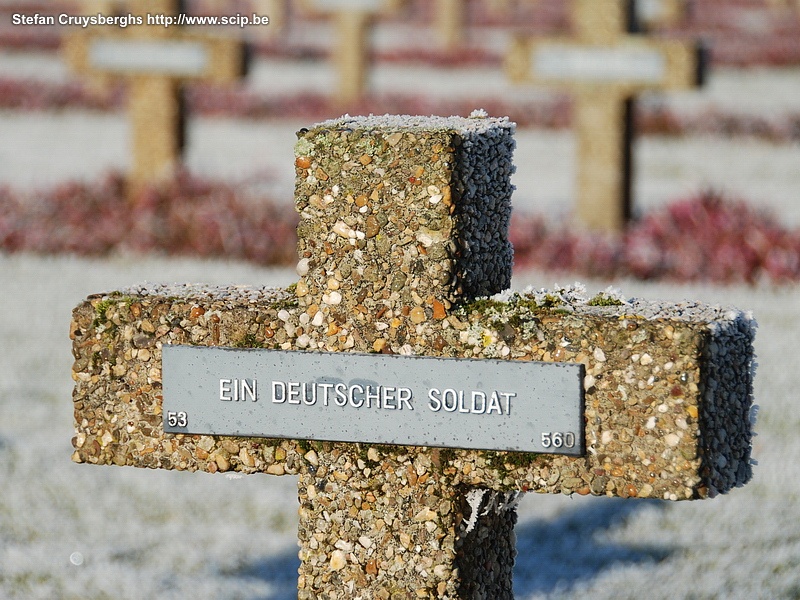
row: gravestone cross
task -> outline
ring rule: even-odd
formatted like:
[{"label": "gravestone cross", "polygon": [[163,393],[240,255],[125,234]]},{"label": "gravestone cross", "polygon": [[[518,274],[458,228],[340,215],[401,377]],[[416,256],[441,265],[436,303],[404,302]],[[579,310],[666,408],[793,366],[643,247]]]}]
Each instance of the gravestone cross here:
[{"label": "gravestone cross", "polygon": [[196,471],[289,474],[299,477],[299,598],[512,598],[515,508],[520,492],[531,492],[685,500],[709,497],[745,483],[751,477],[750,452],[754,322],[745,312],[691,303],[673,304],[623,299],[610,291],[585,299],[576,288],[490,296],[510,285],[512,251],[508,238],[514,124],[476,112],[470,117],[345,117],[301,131],[295,149],[299,281],[291,288],[146,285],[89,297],[74,310],[72,324],[76,462]]},{"label": "gravestone cross", "polygon": [[686,0],[634,0],[634,17],[638,23],[642,25],[645,31],[659,26],[671,25],[679,21],[686,12]]},{"label": "gravestone cross", "polygon": [[466,9],[465,0],[436,0],[435,7],[437,36],[443,48],[447,50],[454,50],[464,43],[464,35],[465,27],[464,22]]},{"label": "gravestone cross", "polygon": [[333,51],[333,61],[336,68],[335,99],[338,104],[343,105],[356,101],[362,96],[366,85],[369,58],[369,36],[372,21],[379,13],[395,9],[399,0],[305,0],[304,4],[315,12],[334,15],[336,33]]},{"label": "gravestone cross", "polygon": [[572,15],[577,39],[541,39],[517,37],[506,58],[506,72],[513,81],[568,88],[574,94],[573,112],[577,141],[577,217],[587,227],[603,231],[617,232],[622,230],[631,213],[632,195],[632,142],[634,133],[633,112],[635,95],[646,90],[688,89],[699,85],[702,79],[703,61],[697,44],[671,40],[657,40],[627,33],[634,27],[629,3],[625,0],[572,0]]},{"label": "gravestone cross", "polygon": [[[244,55],[242,45],[233,39],[190,33],[180,26],[183,13],[179,13],[179,2],[172,0],[145,0],[127,3],[127,13],[142,18],[142,25],[130,25],[125,28],[99,26],[86,35],[72,35],[67,38],[64,51],[67,61],[77,73],[105,77],[124,77],[128,85],[128,106],[133,163],[129,177],[129,192],[132,196],[144,185],[158,181],[169,175],[180,161],[184,139],[184,111],[181,88],[185,81],[211,81],[223,83],[234,81],[244,74]],[[171,25],[166,25],[168,19],[174,19]]]}]

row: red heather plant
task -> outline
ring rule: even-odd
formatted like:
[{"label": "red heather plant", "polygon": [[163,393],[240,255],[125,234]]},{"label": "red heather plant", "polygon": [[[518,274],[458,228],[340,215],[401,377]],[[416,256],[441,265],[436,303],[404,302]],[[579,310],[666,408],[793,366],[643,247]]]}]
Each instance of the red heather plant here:
[{"label": "red heather plant", "polygon": [[296,260],[296,229],[298,218],[291,204],[277,204],[269,199],[238,192],[233,185],[204,180],[186,173],[180,173],[163,186],[146,190],[137,196],[132,212],[132,230],[128,240],[130,248],[143,252],[161,251],[166,253],[205,257],[222,257],[250,261],[262,264],[287,264]]},{"label": "red heather plant", "polygon": [[[221,257],[263,264],[292,264],[296,259],[296,214],[289,202],[279,204],[230,184],[209,181],[181,172],[161,186],[145,190],[131,202],[125,196],[124,178],[114,173],[94,183],[66,183],[46,192],[20,195],[7,188],[0,188],[0,248],[8,252],[68,253],[97,256],[119,251],[202,257]],[[512,217],[510,232],[517,267],[532,267],[603,278],[626,277],[735,284],[767,281],[777,284],[800,282],[800,230],[786,230],[776,220],[740,201],[728,200],[709,192],[666,206],[631,224],[622,236],[604,236],[555,225],[536,215],[517,214]]]},{"label": "red heather plant", "polygon": [[295,232],[297,217],[291,205],[277,205],[269,199],[239,192],[232,185],[202,180],[186,173],[180,173],[163,185],[144,190],[132,202],[126,197],[124,179],[120,174],[112,174],[95,183],[66,183],[46,192],[21,195],[0,187],[0,248],[10,252],[27,251],[50,254],[64,252],[82,255],[102,255],[117,251],[152,252],[199,257],[223,257],[265,264],[285,264],[296,259]]},{"label": "red heather plant", "polygon": [[102,110],[106,111],[118,109],[124,106],[124,100],[122,87],[117,85],[106,94],[101,93],[93,90],[80,81],[72,81],[65,83],[54,83],[25,79],[16,79],[4,77],[0,77],[0,108],[20,110],[49,110],[69,108],[78,108]]},{"label": "red heather plant", "polygon": [[632,275],[641,278],[667,278],[682,281],[746,282],[752,284],[764,278],[776,283],[795,281],[800,277],[800,231],[787,231],[768,215],[754,210],[743,202],[725,201],[715,193],[706,193],[697,198],[675,203],[663,210],[647,216],[629,230],[624,239],[624,263]]},{"label": "red heather plant", "polygon": [[764,212],[755,210],[742,201],[726,200],[711,191],[696,197],[680,201],[658,210],[631,224],[622,236],[606,236],[576,231],[565,227],[552,226],[538,216],[522,216],[512,219],[510,235],[515,248],[515,263],[519,266],[535,266],[549,270],[565,271],[598,277],[627,277],[681,281],[703,281],[726,284],[741,283],[754,284],[763,280],[778,284],[800,281],[800,230],[788,231]]}]

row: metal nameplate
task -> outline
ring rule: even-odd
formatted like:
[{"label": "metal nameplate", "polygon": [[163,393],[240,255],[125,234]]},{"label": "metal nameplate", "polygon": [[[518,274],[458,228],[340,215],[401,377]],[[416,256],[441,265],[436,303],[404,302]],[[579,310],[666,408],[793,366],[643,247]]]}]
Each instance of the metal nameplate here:
[{"label": "metal nameplate", "polygon": [[584,451],[583,364],[366,354],[313,352],[164,345],[162,366],[164,431],[168,433],[200,434],[335,441],[582,455]]}]

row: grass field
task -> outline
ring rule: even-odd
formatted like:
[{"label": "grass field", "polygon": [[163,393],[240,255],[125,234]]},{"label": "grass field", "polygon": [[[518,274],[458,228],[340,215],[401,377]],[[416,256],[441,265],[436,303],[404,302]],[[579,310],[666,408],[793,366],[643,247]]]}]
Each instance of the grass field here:
[{"label": "grass field", "polygon": [[[72,432],[69,325],[70,311],[85,295],[147,280],[286,285],[296,277],[288,271],[262,269],[235,263],[119,258],[102,261],[0,255],[5,292],[0,297],[0,343],[3,349],[0,376],[0,599],[155,598],[288,599],[296,596],[296,499],[294,478],[252,475],[244,477],[77,465],[70,462]],[[756,379],[756,401],[760,406],[754,452],[758,464],[751,484],[715,499],[690,503],[530,495],[521,501],[514,589],[518,598],[800,598],[800,481],[797,394],[800,382],[794,350],[800,335],[800,309],[796,289],[687,287],[632,283],[619,284],[625,294],[679,300],[687,297],[753,310],[760,326],[756,342],[759,366]],[[529,272],[518,277],[514,285],[552,286],[552,277]],[[590,291],[604,288],[607,282],[588,282]]]}]

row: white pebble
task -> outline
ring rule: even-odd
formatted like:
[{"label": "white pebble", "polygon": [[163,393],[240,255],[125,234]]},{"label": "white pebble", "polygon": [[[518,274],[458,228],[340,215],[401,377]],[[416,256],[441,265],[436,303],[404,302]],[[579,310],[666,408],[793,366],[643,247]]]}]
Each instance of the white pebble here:
[{"label": "white pebble", "polygon": [[345,238],[355,237],[355,233],[347,224],[342,221],[338,221],[332,228],[332,231],[338,235]]},{"label": "white pebble", "polygon": [[599,362],[605,362],[606,360],[606,356],[604,352],[601,347],[596,347],[593,353],[594,359]]},{"label": "white pebble", "polygon": [[289,312],[285,309],[283,309],[278,312],[278,318],[282,321],[286,322],[289,320],[290,316]]},{"label": "white pebble", "polygon": [[304,276],[308,273],[309,269],[309,258],[303,258],[298,262],[296,267],[296,271],[299,276]]},{"label": "white pebble", "polygon": [[352,552],[353,548],[353,544],[345,540],[340,539],[335,543],[335,547],[345,552]]},{"label": "white pebble", "polygon": [[340,550],[336,550],[331,554],[330,565],[331,570],[337,571],[342,569],[346,564],[346,557],[345,553]]},{"label": "white pebble", "polygon": [[417,236],[417,240],[422,246],[426,248],[430,247],[433,243],[433,238],[429,234],[423,233],[419,233]]},{"label": "white pebble", "polygon": [[309,450],[304,456],[305,459],[310,463],[315,466],[319,466],[319,462],[317,453],[313,450]]}]

